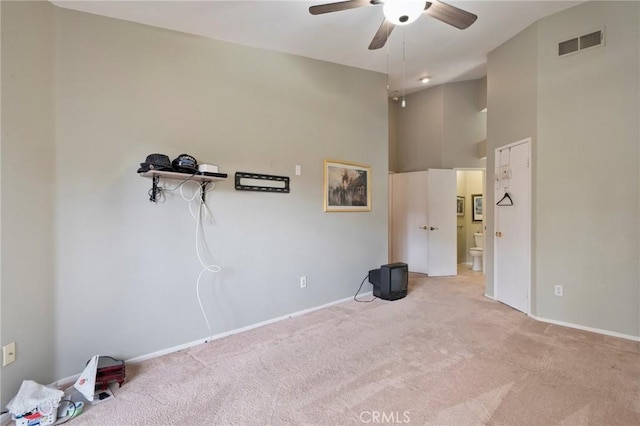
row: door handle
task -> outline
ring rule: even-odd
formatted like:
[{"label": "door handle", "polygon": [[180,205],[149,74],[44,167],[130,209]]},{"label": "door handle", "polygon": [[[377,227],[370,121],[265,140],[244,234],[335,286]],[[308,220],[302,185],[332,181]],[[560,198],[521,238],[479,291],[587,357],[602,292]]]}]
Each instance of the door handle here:
[{"label": "door handle", "polygon": [[497,235],[495,236],[499,238],[502,237],[502,233],[499,231],[498,230],[495,234]]},{"label": "door handle", "polygon": [[428,229],[426,225],[422,226],[421,226],[418,228],[422,230],[426,230]]},{"label": "door handle", "polygon": [[434,227],[433,226],[431,227],[430,228],[431,231],[437,230],[440,228]]}]

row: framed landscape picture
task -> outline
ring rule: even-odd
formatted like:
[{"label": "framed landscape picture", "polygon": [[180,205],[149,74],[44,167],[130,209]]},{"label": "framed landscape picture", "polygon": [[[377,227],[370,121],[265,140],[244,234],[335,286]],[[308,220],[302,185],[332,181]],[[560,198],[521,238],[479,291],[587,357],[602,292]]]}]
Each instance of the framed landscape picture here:
[{"label": "framed landscape picture", "polygon": [[328,160],[324,160],[324,212],[364,212],[371,211],[371,168],[365,165],[347,162]]},{"label": "framed landscape picture", "polygon": [[472,202],[472,222],[481,222],[483,219],[483,198],[482,194],[471,194]]},{"label": "framed landscape picture", "polygon": [[457,216],[461,217],[464,216],[465,208],[465,197],[461,196],[457,196],[457,204],[456,206]]}]

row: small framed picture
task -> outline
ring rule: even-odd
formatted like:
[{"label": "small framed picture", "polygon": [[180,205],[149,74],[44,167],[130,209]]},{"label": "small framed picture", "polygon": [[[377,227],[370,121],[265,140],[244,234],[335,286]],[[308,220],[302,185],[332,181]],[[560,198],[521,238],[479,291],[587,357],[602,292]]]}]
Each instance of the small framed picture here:
[{"label": "small framed picture", "polygon": [[457,196],[457,207],[456,205],[457,216],[461,217],[464,216],[465,210],[465,197],[461,196]]},{"label": "small framed picture", "polygon": [[324,160],[324,212],[366,212],[371,211],[371,168],[365,165],[347,162]]},{"label": "small framed picture", "polygon": [[472,222],[482,222],[483,218],[483,198],[482,194],[471,194],[472,202]]}]

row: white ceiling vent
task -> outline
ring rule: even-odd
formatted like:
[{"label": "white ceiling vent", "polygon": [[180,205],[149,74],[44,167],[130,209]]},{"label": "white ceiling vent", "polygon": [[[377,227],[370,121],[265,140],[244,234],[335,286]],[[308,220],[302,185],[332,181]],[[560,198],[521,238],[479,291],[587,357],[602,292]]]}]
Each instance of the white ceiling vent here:
[{"label": "white ceiling vent", "polygon": [[604,29],[599,29],[599,30],[578,36],[558,43],[558,56],[562,56],[591,48],[598,47],[604,45]]}]

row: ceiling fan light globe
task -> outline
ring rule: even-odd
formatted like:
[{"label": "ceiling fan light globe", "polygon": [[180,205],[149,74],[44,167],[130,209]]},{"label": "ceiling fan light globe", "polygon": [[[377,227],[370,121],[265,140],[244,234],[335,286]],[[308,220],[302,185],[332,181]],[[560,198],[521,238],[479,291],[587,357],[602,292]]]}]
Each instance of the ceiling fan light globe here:
[{"label": "ceiling fan light globe", "polygon": [[425,6],[425,1],[399,0],[385,0],[383,7],[383,12],[386,19],[395,25],[406,25],[413,22],[423,13]]}]

